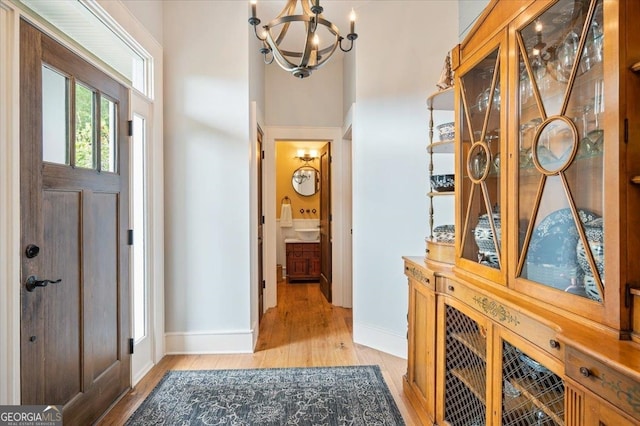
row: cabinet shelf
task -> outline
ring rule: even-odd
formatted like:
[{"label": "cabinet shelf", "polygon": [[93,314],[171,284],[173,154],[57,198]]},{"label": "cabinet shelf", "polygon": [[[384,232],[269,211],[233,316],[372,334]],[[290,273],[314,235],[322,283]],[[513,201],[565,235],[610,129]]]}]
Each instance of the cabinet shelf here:
[{"label": "cabinet shelf", "polygon": [[530,400],[536,407],[552,418],[555,423],[559,425],[564,425],[564,419],[557,414],[564,412],[564,403],[563,392],[554,389],[550,389],[536,396],[531,393],[529,389],[535,388],[535,381],[527,378],[515,378],[510,380],[515,388],[521,392],[523,396]]},{"label": "cabinet shelf", "polygon": [[[574,167],[577,165],[583,164],[593,168],[597,167],[597,163],[602,163],[603,153],[602,151],[597,152],[581,155],[583,154],[576,155],[571,166]],[[534,176],[539,177],[541,173],[537,169],[532,162],[524,166],[519,166],[519,173],[521,177],[530,176]],[[639,179],[637,183],[640,183],[640,176],[635,177]]]},{"label": "cabinet shelf", "polygon": [[434,93],[427,98],[427,105],[430,109],[437,110],[454,110],[454,89],[455,88],[451,87],[446,89],[439,92]]},{"label": "cabinet shelf", "polygon": [[454,153],[455,149],[454,140],[446,140],[432,143],[427,146],[427,151],[430,153]]},{"label": "cabinet shelf", "polygon": [[444,192],[429,192],[426,194],[430,197],[447,196],[454,195],[455,193],[455,191],[448,191]]},{"label": "cabinet shelf", "polygon": [[457,333],[452,333],[452,338],[453,338],[461,343],[469,349],[476,355],[484,361],[486,361],[486,339],[479,333],[475,332],[471,333],[459,332]]},{"label": "cabinet shelf", "polygon": [[484,404],[486,404],[486,374],[485,370],[477,368],[457,368],[451,370],[451,374],[457,378]]}]

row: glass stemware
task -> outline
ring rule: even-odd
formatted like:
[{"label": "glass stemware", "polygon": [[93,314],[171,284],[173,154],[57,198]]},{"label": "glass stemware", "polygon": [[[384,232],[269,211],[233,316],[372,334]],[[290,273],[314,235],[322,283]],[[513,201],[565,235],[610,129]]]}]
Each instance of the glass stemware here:
[{"label": "glass stemware", "polygon": [[580,65],[581,72],[587,72],[594,66],[603,61],[603,35],[602,28],[595,20],[591,25],[589,29]]},{"label": "glass stemware", "polygon": [[567,35],[563,41],[557,52],[557,57],[556,70],[557,80],[563,82],[568,82],[578,51],[579,43],[579,36],[572,29]]}]

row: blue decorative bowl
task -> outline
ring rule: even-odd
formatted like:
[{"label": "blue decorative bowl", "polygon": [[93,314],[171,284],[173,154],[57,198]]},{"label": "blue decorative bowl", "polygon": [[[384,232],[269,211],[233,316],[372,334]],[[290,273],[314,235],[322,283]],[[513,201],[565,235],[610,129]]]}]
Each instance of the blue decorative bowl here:
[{"label": "blue decorative bowl", "polygon": [[433,239],[437,242],[447,243],[452,244],[455,242],[455,225],[441,225],[433,228]]},{"label": "blue decorative bowl", "polygon": [[453,122],[447,122],[449,123],[444,123],[436,127],[439,133],[440,139],[442,141],[446,141],[453,140],[455,136],[455,123]]},{"label": "blue decorative bowl", "polygon": [[455,190],[455,174],[439,174],[437,175],[433,175],[430,177],[431,185],[432,190],[436,192],[451,192]]},{"label": "blue decorative bowl", "polygon": [[[474,230],[474,238],[480,252],[486,254],[493,253],[497,253],[494,241],[493,234],[490,224],[488,214],[484,214],[479,217],[478,223]],[[500,213],[493,213],[494,226],[497,233],[497,240],[500,241],[501,235],[501,230]]]}]

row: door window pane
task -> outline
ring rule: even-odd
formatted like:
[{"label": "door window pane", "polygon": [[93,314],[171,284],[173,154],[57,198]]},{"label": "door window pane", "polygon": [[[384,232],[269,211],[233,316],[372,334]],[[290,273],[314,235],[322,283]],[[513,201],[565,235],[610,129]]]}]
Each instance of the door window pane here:
[{"label": "door window pane", "polygon": [[95,157],[94,148],[95,144],[94,119],[94,92],[82,84],[76,83],[75,98],[76,113],[75,146],[75,166],[83,168],[95,168]]},{"label": "door window pane", "polygon": [[100,139],[101,171],[115,172],[116,145],[116,137],[117,131],[116,127],[117,105],[109,99],[103,97],[101,98],[100,121]]},{"label": "door window pane", "polygon": [[43,161],[48,162],[69,165],[68,136],[68,81],[67,77],[43,65],[42,70],[42,129]]}]

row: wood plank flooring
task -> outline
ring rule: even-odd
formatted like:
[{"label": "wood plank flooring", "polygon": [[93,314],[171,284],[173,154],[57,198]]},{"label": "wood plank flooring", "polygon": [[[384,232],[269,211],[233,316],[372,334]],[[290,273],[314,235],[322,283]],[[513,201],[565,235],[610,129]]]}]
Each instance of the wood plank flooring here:
[{"label": "wood plank flooring", "polygon": [[267,310],[262,321],[256,350],[253,354],[189,355],[166,356],[128,393],[105,415],[98,425],[123,425],[168,370],[179,370],[296,367],[363,365],[379,365],[386,382],[407,425],[417,425],[421,423],[402,391],[403,376],[406,372],[406,360],[360,345],[354,344],[352,340],[352,310],[333,306],[324,299],[317,283],[303,284],[289,284],[284,281],[278,284],[278,307]]}]

